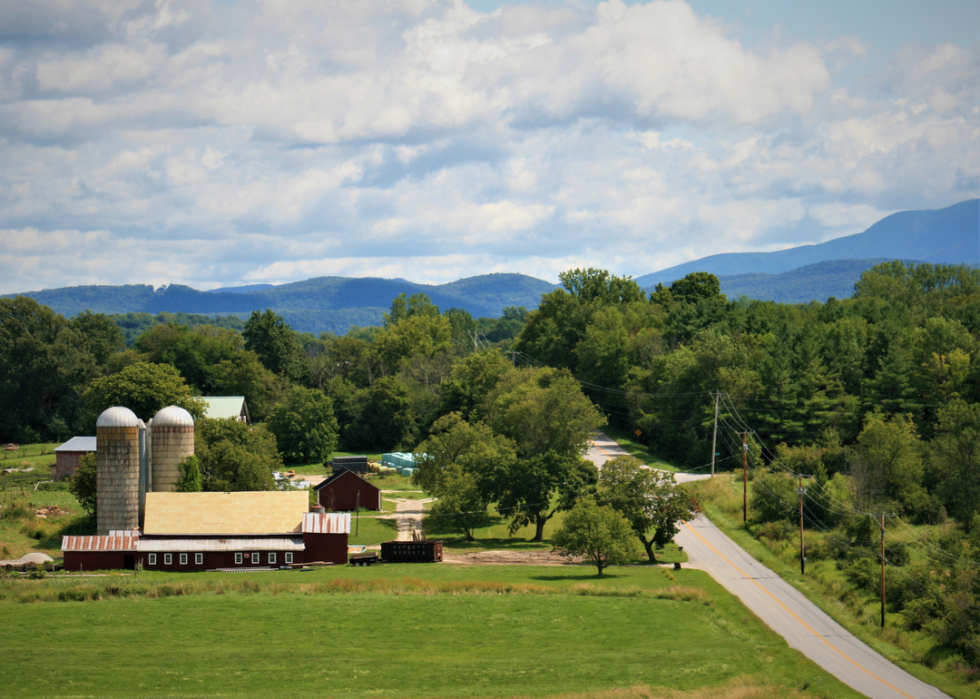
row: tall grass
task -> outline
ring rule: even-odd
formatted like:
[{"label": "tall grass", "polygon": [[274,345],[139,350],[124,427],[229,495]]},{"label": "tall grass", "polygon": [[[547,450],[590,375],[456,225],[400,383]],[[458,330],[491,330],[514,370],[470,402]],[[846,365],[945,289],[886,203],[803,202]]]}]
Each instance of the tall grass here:
[{"label": "tall grass", "polygon": [[43,583],[7,575],[0,582],[0,602],[34,603],[75,601],[83,602],[122,598],[155,598],[215,594],[270,594],[323,595],[369,593],[395,595],[560,595],[614,597],[639,597],[697,603],[712,606],[711,598],[705,590],[693,587],[673,586],[656,590],[643,590],[633,586],[621,588],[605,588],[591,584],[579,584],[564,588],[526,583],[510,583],[486,581],[433,581],[410,577],[364,580],[336,578],[311,582],[245,579],[230,576],[226,579],[192,579],[177,581],[142,581],[137,576],[106,579],[91,578],[81,579],[65,576],[50,576]]}]

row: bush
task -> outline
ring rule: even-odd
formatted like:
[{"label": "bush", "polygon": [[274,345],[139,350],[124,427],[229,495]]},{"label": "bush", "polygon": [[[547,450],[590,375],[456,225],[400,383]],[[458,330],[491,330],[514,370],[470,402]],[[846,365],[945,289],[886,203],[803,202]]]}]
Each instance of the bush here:
[{"label": "bush", "polygon": [[784,474],[779,474],[768,471],[757,473],[751,485],[751,494],[750,511],[752,519],[758,522],[773,522],[787,519],[794,514],[798,500],[795,483]]}]

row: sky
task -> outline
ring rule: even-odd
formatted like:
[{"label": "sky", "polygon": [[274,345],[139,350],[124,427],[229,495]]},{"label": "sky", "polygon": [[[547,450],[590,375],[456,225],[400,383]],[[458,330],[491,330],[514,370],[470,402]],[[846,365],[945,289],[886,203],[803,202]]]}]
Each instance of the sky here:
[{"label": "sky", "polygon": [[980,194],[980,4],[972,0],[824,0],[817,2],[696,0],[499,2],[491,0],[226,1],[38,0],[0,3],[0,294],[84,284],[185,284],[198,288],[295,281],[320,276],[388,277],[436,284],[489,272],[520,272],[551,281],[572,267],[599,267],[634,277],[719,252],[778,250],[856,233],[896,210],[943,208]]}]

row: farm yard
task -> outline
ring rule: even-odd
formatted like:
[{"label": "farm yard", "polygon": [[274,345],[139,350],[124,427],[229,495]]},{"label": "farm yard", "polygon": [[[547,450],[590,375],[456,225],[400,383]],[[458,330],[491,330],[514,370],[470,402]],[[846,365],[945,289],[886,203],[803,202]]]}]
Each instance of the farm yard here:
[{"label": "farm yard", "polygon": [[[8,579],[0,582],[0,604],[5,622],[0,631],[6,661],[0,667],[0,683],[8,696],[232,696],[236,697],[489,696],[556,696],[579,692],[594,696],[640,696],[711,697],[849,697],[856,695],[790,648],[702,572],[637,566],[618,568],[600,580],[584,567],[410,565],[387,564],[367,568],[335,567],[316,571],[226,575],[216,573],[113,575],[87,578],[50,575],[44,580]],[[633,689],[625,694],[611,693],[614,688]]]}]

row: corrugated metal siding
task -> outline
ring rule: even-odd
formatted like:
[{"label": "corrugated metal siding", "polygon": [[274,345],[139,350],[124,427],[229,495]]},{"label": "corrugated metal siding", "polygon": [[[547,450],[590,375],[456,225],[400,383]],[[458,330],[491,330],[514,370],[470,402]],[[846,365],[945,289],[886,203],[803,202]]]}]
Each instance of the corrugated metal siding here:
[{"label": "corrugated metal siding", "polygon": [[349,534],[351,526],[351,515],[347,513],[305,513],[303,516],[302,527],[302,533],[331,534]]},{"label": "corrugated metal siding", "polygon": [[138,551],[142,553],[149,552],[171,552],[246,551],[304,551],[304,542],[301,536],[292,538],[271,538],[249,539],[244,538],[226,539],[143,539],[139,541]]},{"label": "corrugated metal siding", "polygon": [[62,551],[136,551],[140,536],[63,536]]}]

